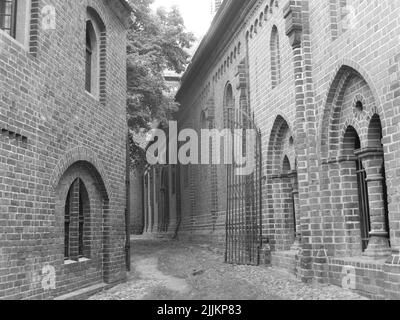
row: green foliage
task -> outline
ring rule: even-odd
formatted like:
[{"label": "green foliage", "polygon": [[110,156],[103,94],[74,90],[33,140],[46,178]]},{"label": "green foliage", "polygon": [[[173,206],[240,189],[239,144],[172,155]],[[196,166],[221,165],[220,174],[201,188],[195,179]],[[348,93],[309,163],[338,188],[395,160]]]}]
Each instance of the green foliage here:
[{"label": "green foliage", "polygon": [[186,50],[190,48],[195,39],[192,33],[186,32],[183,19],[180,14],[178,8],[174,7],[169,10],[160,7],[155,13],[150,7],[154,0],[129,0],[136,11],[128,33],[128,46],[127,50],[128,58],[127,65],[128,95],[127,107],[129,128],[137,132],[142,129],[149,130],[152,123],[163,123],[170,119],[173,113],[178,110],[178,106],[165,83],[163,75],[165,70],[172,70],[179,74],[185,70],[190,58]]}]

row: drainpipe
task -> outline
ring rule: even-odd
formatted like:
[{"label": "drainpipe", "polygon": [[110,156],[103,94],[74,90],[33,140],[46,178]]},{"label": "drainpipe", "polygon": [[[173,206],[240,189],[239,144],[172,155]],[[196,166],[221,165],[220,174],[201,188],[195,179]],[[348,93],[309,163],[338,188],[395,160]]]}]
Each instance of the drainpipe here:
[{"label": "drainpipe", "polygon": [[130,246],[130,214],[131,210],[130,205],[130,148],[129,133],[128,131],[126,142],[126,205],[125,214],[126,236],[125,250],[126,260],[126,268],[129,273],[131,270],[131,261]]}]

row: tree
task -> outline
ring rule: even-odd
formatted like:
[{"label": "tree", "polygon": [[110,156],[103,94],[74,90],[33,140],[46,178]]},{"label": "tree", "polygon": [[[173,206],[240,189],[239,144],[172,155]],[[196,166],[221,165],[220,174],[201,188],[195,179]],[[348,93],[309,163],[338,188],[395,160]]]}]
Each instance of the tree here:
[{"label": "tree", "polygon": [[[135,9],[135,13],[128,31],[127,68],[128,99],[127,103],[128,123],[130,129],[140,136],[151,128],[154,123],[166,123],[178,109],[178,105],[165,83],[163,73],[167,70],[172,70],[179,74],[183,72],[188,64],[190,56],[185,50],[190,48],[195,39],[193,34],[186,31],[183,19],[177,7],[173,7],[169,10],[160,7],[155,13],[150,7],[155,0],[130,0],[131,4]],[[143,150],[141,144],[131,137],[131,152],[133,165],[139,165],[143,163]]]}]

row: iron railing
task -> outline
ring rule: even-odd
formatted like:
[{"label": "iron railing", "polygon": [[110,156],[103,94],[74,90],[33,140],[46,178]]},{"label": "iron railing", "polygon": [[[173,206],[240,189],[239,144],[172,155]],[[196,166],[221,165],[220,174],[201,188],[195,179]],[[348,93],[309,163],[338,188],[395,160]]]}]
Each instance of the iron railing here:
[{"label": "iron railing", "polygon": [[[228,128],[234,133],[234,129],[255,130],[257,136],[254,142],[254,169],[253,173],[245,176],[241,175],[237,175],[238,166],[234,163],[227,166],[227,203],[226,226],[226,248],[225,259],[226,263],[245,265],[259,265],[260,261],[260,252],[262,244],[262,172],[261,132],[256,126],[254,120],[254,115],[250,117],[240,110],[231,108],[227,110]],[[246,144],[246,132],[243,130],[243,143],[242,148],[243,152],[248,152]],[[232,142],[232,159],[235,159],[234,155],[235,149],[235,140],[233,137]]]}]

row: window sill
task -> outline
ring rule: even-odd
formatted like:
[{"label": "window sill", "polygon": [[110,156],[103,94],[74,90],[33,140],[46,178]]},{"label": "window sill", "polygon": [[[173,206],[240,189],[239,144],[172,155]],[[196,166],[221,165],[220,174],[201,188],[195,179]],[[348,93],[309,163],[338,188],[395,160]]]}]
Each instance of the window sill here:
[{"label": "window sill", "polygon": [[64,261],[64,265],[71,265],[79,263],[89,262],[91,260],[87,258],[81,258],[77,261],[73,260],[66,260]]},{"label": "window sill", "polygon": [[96,96],[86,90],[85,91],[86,95],[93,99],[97,102],[101,102],[100,101],[99,97]]},{"label": "window sill", "polygon": [[4,36],[12,42],[28,53],[29,53],[29,47],[26,45],[17,40],[11,36],[6,32],[0,29],[0,34]]}]

